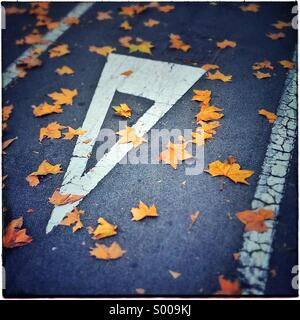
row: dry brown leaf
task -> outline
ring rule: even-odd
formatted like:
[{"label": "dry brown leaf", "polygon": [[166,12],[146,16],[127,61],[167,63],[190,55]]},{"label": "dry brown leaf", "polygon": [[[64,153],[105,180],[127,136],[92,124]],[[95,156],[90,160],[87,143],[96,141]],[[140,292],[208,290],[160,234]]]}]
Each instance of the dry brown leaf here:
[{"label": "dry brown leaf", "polygon": [[47,95],[55,101],[55,105],[72,105],[73,103],[73,98],[78,95],[78,93],[77,89],[72,90],[63,88],[61,88],[61,93],[57,92],[54,92]]},{"label": "dry brown leaf", "polygon": [[206,71],[218,69],[220,68],[218,65],[214,64],[205,64],[200,67]]},{"label": "dry brown leaf", "polygon": [[4,106],[2,109],[2,130],[6,129],[7,127],[7,121],[8,121],[13,110],[14,106],[12,104],[10,105]]},{"label": "dry brown leaf", "polygon": [[26,178],[27,181],[31,187],[38,185],[40,181],[39,180],[39,176],[44,176],[50,174],[57,174],[62,172],[61,165],[59,164],[55,165],[51,165],[47,160],[44,160],[39,166],[37,171],[35,171],[28,175]]},{"label": "dry brown leaf", "polygon": [[280,60],[279,63],[280,64],[285,68],[288,69],[293,69],[295,67],[295,63],[292,62],[288,60]]},{"label": "dry brown leaf", "polygon": [[66,133],[64,133],[64,139],[69,140],[70,140],[75,136],[77,136],[82,135],[86,133],[86,131],[80,128],[76,129],[71,128],[73,127],[68,127],[68,132]]},{"label": "dry brown leaf", "polygon": [[63,23],[69,25],[69,26],[74,25],[78,25],[80,22],[79,18],[78,18],[74,16],[70,16],[66,17],[63,21]]},{"label": "dry brown leaf", "polygon": [[169,271],[170,275],[174,278],[172,279],[176,279],[180,277],[181,275],[181,273],[179,272],[174,271],[170,270]]},{"label": "dry brown leaf", "polygon": [[155,205],[153,203],[149,208],[144,202],[140,201],[139,203],[139,207],[137,208],[133,208],[132,207],[131,212],[133,216],[132,220],[137,221],[144,219],[146,217],[154,217],[158,216],[157,210]]},{"label": "dry brown leaf", "polygon": [[21,216],[20,218],[12,220],[3,231],[3,247],[6,248],[13,248],[23,246],[28,244],[32,242],[32,237],[26,234],[26,229],[21,229],[21,228],[23,224],[23,217]]},{"label": "dry brown leaf", "polygon": [[127,77],[129,77],[133,72],[133,71],[129,69],[130,70],[127,70],[121,73],[121,75],[123,75]]},{"label": "dry brown leaf", "polygon": [[90,254],[91,256],[95,256],[97,259],[106,260],[112,260],[117,259],[123,256],[126,251],[122,249],[118,243],[116,242],[114,242],[110,245],[112,246],[107,247],[106,245],[96,243],[96,247],[90,249]]},{"label": "dry brown leaf", "polygon": [[120,28],[122,28],[124,30],[132,30],[132,27],[126,19],[120,26]]},{"label": "dry brown leaf", "polygon": [[176,144],[169,142],[167,146],[167,149],[161,152],[160,155],[159,160],[160,160],[167,164],[170,164],[172,168],[176,169],[179,161],[187,160],[188,159],[192,158],[192,155],[186,150],[185,149],[187,145],[188,142]]},{"label": "dry brown leaf", "polygon": [[270,78],[271,76],[272,75],[268,72],[269,73],[264,73],[260,71],[256,71],[258,72],[254,72],[253,74],[257,79],[261,79]]},{"label": "dry brown leaf", "polygon": [[23,14],[28,10],[25,8],[18,7],[14,5],[15,6],[10,6],[5,8],[5,14],[8,15],[19,15]]},{"label": "dry brown leaf", "polygon": [[187,44],[182,41],[180,36],[175,34],[170,34],[169,36],[170,44],[170,48],[174,48],[180,50],[184,52],[187,52],[191,47],[191,46]]},{"label": "dry brown leaf", "polygon": [[121,144],[129,143],[133,143],[133,145],[135,148],[137,147],[144,142],[146,142],[148,141],[144,138],[137,135],[134,128],[126,126],[125,129],[121,130],[117,132],[116,133],[121,136],[121,139],[117,142]]},{"label": "dry brown leaf", "polygon": [[97,13],[97,17],[96,19],[100,21],[112,19],[111,15],[111,11],[109,11],[103,12],[101,11]]},{"label": "dry brown leaf", "polygon": [[117,234],[117,226],[110,223],[106,220],[104,218],[100,217],[97,221],[98,222],[98,226],[94,229],[90,227],[88,230],[94,240],[99,240],[104,238],[113,236]]},{"label": "dry brown leaf", "polygon": [[221,118],[225,115],[224,114],[219,112],[223,110],[224,109],[214,106],[210,106],[203,104],[201,106],[198,114],[196,114],[196,118],[197,122],[204,121],[216,120]]},{"label": "dry brown leaf", "polygon": [[68,226],[72,226],[72,232],[75,233],[75,232],[83,227],[83,225],[80,219],[81,215],[85,214],[83,210],[78,210],[78,208],[76,206],[73,211],[68,213],[66,217],[60,222],[60,225]]},{"label": "dry brown leaf", "polygon": [[175,6],[173,5],[162,5],[164,6],[158,5],[160,6],[157,6],[158,11],[165,13],[167,13],[175,9]]},{"label": "dry brown leaf", "polygon": [[279,20],[274,24],[271,25],[273,26],[277,29],[281,29],[280,30],[284,28],[290,27],[292,26],[291,22],[286,22]]},{"label": "dry brown leaf", "polygon": [[274,219],[274,215],[272,210],[268,210],[261,208],[256,211],[248,210],[247,210],[237,213],[237,217],[244,225],[245,223],[245,232],[254,231],[261,233],[266,232],[268,229],[264,222],[266,220],[270,220]]},{"label": "dry brown leaf", "polygon": [[245,12],[258,12],[260,8],[260,5],[256,4],[247,4],[249,5],[244,5],[240,6],[240,9]]},{"label": "dry brown leaf", "polygon": [[194,94],[195,94],[192,98],[193,101],[197,101],[201,102],[206,105],[209,105],[211,98],[211,91],[209,90],[193,90]]},{"label": "dry brown leaf", "polygon": [[223,275],[220,275],[218,279],[221,290],[215,294],[233,296],[237,296],[241,295],[241,291],[240,284],[239,280],[232,281],[230,280],[225,279]]},{"label": "dry brown leaf", "polygon": [[274,70],[274,68],[269,60],[265,60],[261,62],[255,62],[252,67],[252,69],[256,71],[257,70],[264,69],[264,68],[272,70]]},{"label": "dry brown leaf", "polygon": [[143,26],[149,27],[153,27],[159,24],[160,24],[160,22],[156,20],[152,19],[149,19],[143,23],[145,25]]}]

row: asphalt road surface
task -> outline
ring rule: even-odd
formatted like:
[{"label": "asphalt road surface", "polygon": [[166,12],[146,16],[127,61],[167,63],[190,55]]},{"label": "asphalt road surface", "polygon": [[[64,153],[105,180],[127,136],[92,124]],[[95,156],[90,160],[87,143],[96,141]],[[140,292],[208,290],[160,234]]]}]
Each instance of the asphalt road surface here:
[{"label": "asphalt road surface", "polygon": [[[283,59],[292,60],[296,45],[297,31],[291,28],[281,30],[287,34],[284,39],[274,41],[265,36],[269,32],[280,32],[270,25],[278,20],[291,21],[293,3],[262,3],[259,13],[241,12],[239,3],[220,3],[216,5],[205,3],[176,3],[175,10],[165,14],[151,8],[129,20],[134,29],[127,31],[118,28],[125,18],[118,14],[119,8],[127,3],[96,3],[81,16],[79,25],[71,26],[54,44],[69,43],[71,54],[51,60],[46,52],[41,55],[43,66],[29,72],[26,78],[13,80],[3,91],[3,104],[12,103],[15,107],[3,139],[18,136],[17,140],[8,148],[3,160],[3,174],[8,175],[3,195],[4,206],[10,209],[3,214],[4,224],[22,215],[28,232],[34,239],[31,244],[18,248],[4,250],[4,263],[6,274],[6,296],[67,296],[136,295],[136,288],[145,288],[145,295],[208,296],[219,290],[218,275],[224,275],[228,280],[241,279],[242,290],[254,289],[239,273],[239,261],[233,260],[233,253],[239,252],[243,246],[244,225],[234,217],[236,213],[251,208],[268,146],[273,125],[256,113],[261,107],[276,113],[284,91],[287,71],[276,62]],[[213,177],[206,173],[194,176],[186,176],[184,163],[174,170],[168,165],[117,165],[78,206],[85,211],[82,221],[85,226],[95,226],[100,215],[118,226],[118,235],[97,242],[107,244],[117,241],[126,252],[122,258],[112,261],[100,261],[89,255],[89,250],[95,243],[84,228],[73,234],[71,228],[58,225],[49,234],[45,232],[53,207],[48,201],[54,190],[61,186],[64,174],[46,176],[38,186],[31,189],[25,179],[45,159],[53,164],[60,163],[66,172],[76,141],[50,140],[39,141],[39,128],[53,121],[76,128],[81,127],[107,58],[88,51],[90,45],[116,47],[119,54],[178,64],[200,66],[207,63],[219,64],[222,72],[233,76],[233,81],[228,83],[208,80],[202,77],[153,128],[159,129],[190,128],[198,105],[191,101],[192,89],[212,90],[213,104],[224,108],[224,115],[214,140],[205,145],[205,168],[212,161],[226,159],[228,155],[234,155],[243,168],[256,171],[247,185],[235,184],[223,177]],[[293,148],[276,226],[276,233],[272,246],[273,250],[267,270],[266,285],[261,295],[297,296],[298,292],[292,288],[292,269],[297,263],[297,149]],[[35,20],[31,14],[9,15],[2,36],[2,67],[3,71],[20,56],[27,47],[15,45],[15,40],[23,37],[33,29]],[[79,90],[72,107],[64,107],[64,113],[35,118],[30,107],[43,102],[47,94],[64,87]],[[155,45],[151,56],[141,53],[128,53],[128,49],[120,46],[118,39],[127,34],[150,41]],[[131,126],[151,104],[149,100],[116,92],[111,105],[126,103],[134,110],[140,110],[128,121]],[[145,219],[139,222],[131,221],[131,209],[141,200],[148,204],[155,203],[160,217]],[[259,80],[252,75],[252,64],[265,59],[270,60],[275,67],[271,78]],[[168,37],[170,33],[179,34],[192,48],[187,53],[169,48]],[[50,10],[50,17],[61,19],[78,4],[74,3],[53,3]],[[110,107],[102,127],[117,130],[117,118]],[[63,65],[68,65],[76,71],[74,75],[60,77],[53,71]],[[237,41],[237,47],[223,50],[216,48],[216,42],[225,39]],[[97,11],[112,11],[113,20],[96,21]],[[145,28],[142,22],[150,18],[159,20],[160,24],[152,28]],[[198,209],[202,214],[190,230],[190,215]],[[87,170],[96,164],[94,148]],[[180,272],[182,276],[173,280],[168,270]],[[34,208],[34,213],[27,213],[28,208]],[[45,34],[45,28],[39,28]]]}]

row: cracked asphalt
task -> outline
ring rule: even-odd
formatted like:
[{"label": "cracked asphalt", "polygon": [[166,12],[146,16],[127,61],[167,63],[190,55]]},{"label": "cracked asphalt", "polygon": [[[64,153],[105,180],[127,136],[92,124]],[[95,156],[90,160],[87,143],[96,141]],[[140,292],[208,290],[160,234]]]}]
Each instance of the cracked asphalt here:
[{"label": "cracked asphalt", "polygon": [[[71,54],[51,60],[46,52],[41,55],[43,66],[29,72],[26,78],[18,79],[3,90],[3,104],[12,103],[15,107],[3,139],[19,136],[3,158],[3,173],[8,175],[3,193],[3,204],[10,210],[3,213],[4,225],[12,219],[23,215],[28,232],[33,238],[33,243],[24,247],[3,251],[4,264],[6,273],[6,296],[68,296],[135,295],[135,288],[145,288],[146,295],[173,296],[210,296],[219,290],[218,275],[231,279],[238,278],[238,262],[233,259],[233,253],[240,251],[243,245],[243,226],[235,217],[236,213],[250,208],[270,139],[272,124],[257,114],[259,108],[264,108],[276,113],[284,89],[287,72],[276,62],[283,59],[292,60],[297,40],[297,31],[290,28],[284,30],[286,37],[277,41],[267,38],[265,33],[277,31],[270,25],[278,20],[291,21],[293,3],[262,3],[259,13],[243,12],[239,9],[240,3],[220,3],[216,5],[205,3],[176,3],[173,11],[164,14],[152,9],[129,19],[134,29],[129,32],[118,28],[124,19],[117,10],[128,3],[97,3],[80,18],[81,23],[65,32],[55,43],[69,43]],[[169,165],[117,165],[81,203],[79,207],[85,211],[82,221],[85,226],[94,225],[100,215],[118,226],[118,235],[100,241],[106,245],[116,240],[127,253],[117,261],[100,261],[89,255],[89,249],[95,243],[84,229],[73,234],[70,228],[59,226],[46,236],[45,230],[53,206],[46,201],[62,183],[64,174],[45,177],[37,187],[30,188],[25,179],[45,159],[54,164],[60,163],[65,172],[68,166],[76,141],[48,140],[39,143],[39,128],[53,121],[76,128],[82,126],[106,59],[88,51],[90,45],[116,47],[119,54],[129,55],[127,49],[120,46],[117,39],[126,35],[140,37],[155,44],[151,56],[136,52],[130,55],[143,58],[199,66],[208,63],[218,64],[222,72],[234,76],[231,83],[212,81],[201,78],[153,128],[160,129],[191,128],[198,106],[191,99],[194,89],[212,90],[212,104],[224,108],[224,115],[214,140],[205,145],[205,166],[218,159],[225,160],[229,154],[235,155],[242,168],[256,171],[247,185],[234,184],[222,177],[212,177],[206,173],[196,176],[186,176],[184,163],[174,170]],[[297,197],[298,149],[294,148],[286,178],[284,196],[281,202],[269,268],[265,295],[295,296],[299,293],[292,288],[292,268],[298,262],[297,229],[298,214]],[[7,16],[6,29],[2,31],[2,70],[6,69],[27,47],[15,45],[15,40],[23,37],[34,28],[34,18],[28,14]],[[43,102],[47,94],[63,87],[78,90],[73,106],[64,108],[64,113],[35,118],[30,107]],[[135,111],[129,122],[130,126],[152,105],[149,100],[116,92],[111,105],[126,103]],[[155,203],[160,217],[137,222],[131,221],[130,209],[141,200],[148,204]],[[270,79],[257,80],[253,75],[251,67],[255,62],[269,59],[276,68]],[[178,34],[193,47],[186,53],[169,48],[168,37],[170,33]],[[61,19],[74,7],[76,3],[52,3],[50,17]],[[102,127],[116,130],[119,126],[112,110],[108,111]],[[73,76],[60,77],[53,71],[63,65],[68,65],[76,71]],[[215,43],[226,38],[236,41],[237,47],[221,50],[216,48]],[[113,20],[96,21],[97,11],[112,10]],[[153,28],[145,28],[142,22],[150,18],[159,20],[161,24]],[[190,230],[190,215],[199,209],[202,214]],[[96,147],[88,162],[87,171],[96,164]],[[182,276],[174,280],[167,270],[179,271]],[[25,212],[30,208],[35,209],[32,214]],[[228,212],[234,218],[228,220]]]}]

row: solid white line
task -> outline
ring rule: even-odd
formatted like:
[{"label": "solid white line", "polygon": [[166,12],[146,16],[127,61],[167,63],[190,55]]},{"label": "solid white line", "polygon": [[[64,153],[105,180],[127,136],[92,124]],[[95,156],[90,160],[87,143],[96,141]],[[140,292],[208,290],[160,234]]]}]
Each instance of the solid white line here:
[{"label": "solid white line", "polygon": [[[254,197],[251,205],[253,210],[263,207],[274,211],[275,219],[265,222],[269,229],[266,233],[248,232],[243,234],[244,240],[239,263],[239,273],[244,295],[264,295],[266,284],[269,273],[269,264],[272,251],[272,245],[275,233],[275,228],[277,223],[276,219],[279,215],[279,211],[280,203],[284,194],[284,189],[289,165],[296,140],[297,122],[297,69],[291,69],[288,74],[285,85],[285,89],[280,102],[277,112],[278,117],[273,126],[269,144],[267,148],[266,154]],[[297,64],[297,52],[295,52],[293,61]]]},{"label": "solid white line", "polygon": [[[48,44],[40,45],[34,45],[29,48],[20,56],[12,63],[8,66],[6,70],[3,74],[3,82],[2,87],[5,88],[17,77],[18,73],[16,66],[19,60],[27,57],[31,55],[32,50],[35,48],[41,48],[44,52],[51,45],[66,31],[70,28],[70,25],[65,24],[61,22],[59,27],[53,30],[48,32],[44,37],[45,40],[50,42]],[[81,3],[72,9],[61,21],[62,21],[67,17],[73,16],[79,18],[90,8],[95,4],[93,3]],[[35,55],[38,56],[40,55]]]},{"label": "solid white line", "polygon": [[[87,133],[79,138],[76,145],[60,191],[61,193],[79,195],[85,196],[96,187],[99,182],[112,170],[133,147],[132,143],[126,144],[120,144],[116,143],[98,162],[89,172],[82,176],[84,172],[87,162],[99,133],[106,114],[114,95],[116,91],[153,100],[154,104],[140,117],[134,126],[137,134],[141,136],[148,132],[165,114],[194,84],[206,72],[200,68],[127,56],[116,54],[110,54],[102,73],[89,109],[82,127]],[[55,207],[53,211],[46,230],[47,233],[51,231],[54,226],[58,225],[65,215],[78,205],[80,201],[74,203]],[[134,73],[129,77],[122,76],[121,73],[130,69]],[[90,143],[84,143],[87,139]]]}]

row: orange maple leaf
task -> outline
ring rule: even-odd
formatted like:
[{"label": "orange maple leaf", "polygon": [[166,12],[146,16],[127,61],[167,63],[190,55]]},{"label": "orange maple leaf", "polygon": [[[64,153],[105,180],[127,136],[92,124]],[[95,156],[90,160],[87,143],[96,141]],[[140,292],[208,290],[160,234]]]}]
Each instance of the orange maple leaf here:
[{"label": "orange maple leaf", "polygon": [[57,139],[61,138],[61,130],[65,128],[66,127],[61,125],[57,122],[51,122],[53,123],[49,123],[47,127],[44,127],[40,128],[40,136],[39,138],[40,142],[46,137],[52,139]]},{"label": "orange maple leaf", "polygon": [[74,74],[74,70],[73,69],[69,67],[64,65],[64,66],[61,67],[56,69],[55,72],[60,75],[69,75]]},{"label": "orange maple leaf", "polygon": [[78,18],[74,16],[70,16],[66,17],[63,21],[63,23],[71,26],[72,25],[78,25],[80,22],[79,18]]},{"label": "orange maple leaf", "polygon": [[216,294],[232,296],[237,296],[241,295],[240,281],[239,280],[235,280],[233,281],[225,279],[223,275],[220,275],[218,279],[221,290],[222,291],[218,291]]},{"label": "orange maple leaf", "polygon": [[79,200],[84,197],[81,195],[63,194],[62,194],[57,190],[55,190],[53,194],[49,199],[49,201],[50,203],[58,206],[67,204],[68,203],[72,203]]},{"label": "orange maple leaf", "polygon": [[54,92],[47,95],[54,100],[56,105],[64,105],[64,104],[68,105],[72,105],[73,103],[73,98],[78,95],[78,93],[77,89],[72,90],[63,88],[61,88],[61,93],[57,92]]},{"label": "orange maple leaf", "polygon": [[261,79],[270,78],[271,76],[271,74],[269,73],[264,73],[260,71],[256,71],[258,72],[254,72],[253,74],[257,79]]},{"label": "orange maple leaf", "polygon": [[133,216],[132,220],[137,221],[144,219],[146,217],[154,217],[158,216],[157,210],[155,205],[153,203],[149,208],[144,202],[140,201],[139,203],[139,207],[137,208],[133,208],[132,207],[131,212]]},{"label": "orange maple leaf", "polygon": [[48,30],[53,30],[59,27],[60,26],[60,22],[58,21],[52,21],[48,23],[47,22],[47,26],[46,24]]},{"label": "orange maple leaf", "polygon": [[226,39],[221,42],[217,42],[216,45],[219,48],[223,49],[227,47],[231,47],[232,48],[236,47],[237,43],[234,41],[228,40]]},{"label": "orange maple leaf", "polygon": [[89,232],[92,236],[94,240],[99,240],[104,238],[113,236],[117,234],[117,226],[110,223],[106,220],[104,218],[100,217],[97,221],[98,222],[98,226],[94,229],[90,227],[88,229]]},{"label": "orange maple leaf", "polygon": [[132,30],[132,27],[126,19],[122,24],[121,22],[120,28],[122,28],[124,30]]},{"label": "orange maple leaf", "polygon": [[173,5],[166,5],[162,6],[161,5],[157,6],[158,11],[165,13],[167,13],[175,9],[175,6]]},{"label": "orange maple leaf", "polygon": [[273,26],[277,29],[281,29],[280,30],[284,28],[290,27],[293,25],[289,22],[286,22],[279,20],[274,24],[271,25]]},{"label": "orange maple leaf", "polygon": [[117,259],[123,256],[126,251],[122,249],[118,243],[116,242],[114,242],[110,245],[112,246],[107,247],[106,245],[96,243],[96,247],[94,248],[90,248],[90,254],[91,256],[95,256],[97,259],[106,260],[112,260]]},{"label": "orange maple leaf", "polygon": [[97,13],[97,17],[96,19],[100,21],[112,19],[111,15],[111,11],[108,11],[104,12],[100,11]]},{"label": "orange maple leaf", "polygon": [[[199,120],[198,122],[201,126],[196,128],[196,132],[193,132],[192,135],[193,138],[192,143],[195,143],[199,145],[203,145],[204,144],[206,139],[211,139],[216,132],[214,129],[220,126],[220,124],[218,121],[214,121],[207,123],[203,121]],[[202,131],[202,133],[199,133],[199,131]]]},{"label": "orange maple leaf", "polygon": [[266,232],[268,229],[264,222],[266,220],[274,219],[274,216],[272,210],[268,210],[261,208],[257,211],[247,210],[237,213],[237,217],[244,225],[245,223],[245,232],[254,231],[261,233]]},{"label": "orange maple leaf", "polygon": [[143,23],[145,25],[143,26],[149,27],[153,27],[159,24],[160,24],[160,22],[156,20],[152,19],[149,19]]},{"label": "orange maple leaf", "polygon": [[72,232],[75,233],[75,232],[83,227],[83,225],[80,219],[80,216],[84,214],[84,211],[82,210],[78,210],[78,208],[76,206],[73,211],[68,213],[66,217],[60,222],[60,225],[68,226],[72,226]]},{"label": "orange maple leaf", "polygon": [[258,112],[258,114],[265,116],[268,119],[269,123],[274,123],[276,121],[277,117],[277,115],[275,113],[267,111],[266,109],[260,109]]},{"label": "orange maple leaf", "polygon": [[121,139],[117,142],[121,144],[129,143],[133,143],[134,148],[135,147],[137,147],[142,143],[147,141],[146,139],[137,135],[134,128],[126,126],[125,129],[121,130],[117,132],[116,133],[121,136]]},{"label": "orange maple leaf", "polygon": [[206,71],[212,70],[219,69],[219,66],[215,64],[205,64],[200,67]]},{"label": "orange maple leaf", "polygon": [[249,5],[244,5],[240,6],[240,9],[245,12],[258,12],[260,8],[260,5],[256,4],[247,4]]},{"label": "orange maple leaf", "polygon": [[209,164],[209,169],[204,171],[207,172],[213,176],[223,176],[227,177],[236,183],[242,183],[247,184],[249,183],[245,180],[254,174],[254,171],[250,170],[243,170],[239,169],[241,168],[239,164],[234,162],[235,163],[229,163],[232,161],[226,161],[222,162],[218,160],[215,161]]},{"label": "orange maple leaf", "polygon": [[68,127],[68,132],[66,133],[64,133],[64,139],[66,140],[70,140],[75,136],[77,136],[82,135],[86,133],[86,131],[80,128],[76,129],[71,128],[73,127]]},{"label": "orange maple leaf", "polygon": [[273,40],[277,40],[280,39],[285,38],[286,34],[285,36],[285,33],[281,32],[277,33],[270,33],[266,34],[266,36]]},{"label": "orange maple leaf", "polygon": [[133,16],[136,14],[135,6],[124,6],[126,7],[121,7],[119,14],[132,17]]},{"label": "orange maple leaf", "polygon": [[193,90],[194,94],[195,94],[192,98],[193,101],[196,101],[203,102],[203,104],[208,105],[210,103],[211,97],[211,91],[209,90]]},{"label": "orange maple leaf", "polygon": [[255,62],[252,67],[253,70],[258,70],[266,68],[267,69],[273,70],[274,68],[269,60],[265,60],[261,62]]},{"label": "orange maple leaf", "polygon": [[26,70],[41,66],[42,65],[42,61],[36,57],[32,56],[30,56],[20,59],[19,60],[17,64],[17,68],[20,68]]},{"label": "orange maple leaf", "polygon": [[118,106],[113,107],[115,111],[116,114],[126,118],[130,118],[132,114],[132,111],[130,107],[126,104],[121,104]]},{"label": "orange maple leaf", "polygon": [[191,47],[191,46],[187,44],[182,41],[180,36],[175,34],[171,34],[169,35],[170,43],[170,48],[174,48],[180,50],[184,52],[187,52]]},{"label": "orange maple leaf", "polygon": [[3,231],[3,247],[6,248],[13,248],[26,245],[32,242],[32,237],[26,234],[26,229],[21,229],[21,228],[23,224],[23,217],[21,216],[20,218],[12,220]]},{"label": "orange maple leaf", "polygon": [[213,74],[209,72],[207,74],[206,79],[213,80],[220,80],[224,82],[228,82],[232,81],[232,75],[226,75],[222,73],[218,70]]},{"label": "orange maple leaf", "polygon": [[280,60],[279,63],[280,64],[285,68],[288,69],[293,69],[295,67],[295,63],[292,62],[288,60]]},{"label": "orange maple leaf", "polygon": [[62,113],[63,111],[63,110],[59,104],[51,105],[46,102],[43,103],[37,106],[33,106],[33,114],[37,117],[38,117],[53,113]]},{"label": "orange maple leaf", "polygon": [[225,115],[224,114],[219,112],[223,110],[224,109],[214,106],[210,106],[203,104],[201,106],[198,114],[196,114],[196,118],[197,122],[201,121],[205,121],[216,120],[221,118]]},{"label": "orange maple leaf", "polygon": [[55,165],[51,165],[47,160],[44,160],[39,166],[37,171],[35,171],[28,175],[26,178],[27,181],[31,187],[38,185],[40,181],[39,180],[39,176],[44,176],[50,174],[57,174],[62,172],[61,165],[59,164]]},{"label": "orange maple leaf", "polygon": [[167,149],[161,152],[160,155],[159,159],[167,164],[170,164],[172,168],[176,169],[178,164],[178,161],[181,161],[192,158],[192,155],[187,151],[185,149],[187,145],[187,142],[176,144],[169,142],[167,146]]},{"label": "orange maple leaf", "polygon": [[89,49],[89,51],[106,57],[107,56],[111,53],[117,50],[115,49],[117,48],[114,48],[110,46],[97,47],[95,46],[90,46]]},{"label": "orange maple leaf", "polygon": [[63,56],[70,53],[70,52],[68,44],[62,44],[53,48],[48,51],[49,52],[49,56],[50,58],[59,57]]}]

